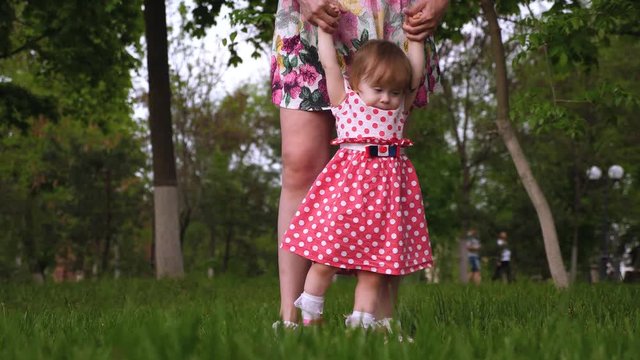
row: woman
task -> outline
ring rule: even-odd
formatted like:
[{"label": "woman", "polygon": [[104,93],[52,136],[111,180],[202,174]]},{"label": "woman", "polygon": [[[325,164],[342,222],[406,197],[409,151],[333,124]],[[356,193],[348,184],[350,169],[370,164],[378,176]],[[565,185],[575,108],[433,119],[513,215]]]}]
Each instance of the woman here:
[{"label": "woman", "polygon": [[[329,104],[326,87],[316,49],[317,39],[316,26],[339,38],[336,45],[342,63],[348,65],[350,56],[360,44],[369,39],[380,38],[400,42],[405,38],[416,41],[423,41],[433,33],[448,4],[448,0],[418,0],[414,1],[406,0],[351,0],[339,2],[335,0],[280,0],[276,16],[273,55],[271,61],[272,91],[272,101],[280,107],[280,118],[282,142],[282,188],[280,197],[278,219],[278,238],[279,244],[295,212],[316,177],[330,159],[330,145],[334,120],[330,112],[325,110]],[[284,327],[295,327],[298,322],[298,313],[293,301],[302,293],[310,262],[281,248],[278,254],[281,303],[280,314]],[[428,63],[426,87],[417,101],[420,106],[426,104],[428,94],[437,79],[437,64]],[[336,6],[340,9],[347,10],[350,16],[339,16]]]}]

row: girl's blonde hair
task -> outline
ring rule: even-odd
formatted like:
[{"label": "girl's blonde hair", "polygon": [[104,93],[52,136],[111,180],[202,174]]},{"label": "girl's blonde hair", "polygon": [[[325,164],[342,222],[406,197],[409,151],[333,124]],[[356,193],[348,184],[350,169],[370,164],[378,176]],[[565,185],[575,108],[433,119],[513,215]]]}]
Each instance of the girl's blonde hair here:
[{"label": "girl's blonde hair", "polygon": [[366,80],[370,83],[376,86],[388,87],[408,92],[411,86],[412,71],[410,62],[408,58],[401,48],[392,42],[384,40],[369,40],[359,49],[355,53],[349,69],[349,81],[352,88],[358,92],[361,81]]}]

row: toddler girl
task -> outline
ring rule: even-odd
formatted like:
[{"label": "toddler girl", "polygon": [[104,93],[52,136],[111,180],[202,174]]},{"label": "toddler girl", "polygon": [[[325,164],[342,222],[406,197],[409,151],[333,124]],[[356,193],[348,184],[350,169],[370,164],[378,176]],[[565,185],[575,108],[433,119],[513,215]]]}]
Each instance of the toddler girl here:
[{"label": "toddler girl", "polygon": [[326,77],[326,84],[338,136],[332,143],[341,147],[315,181],[299,208],[286,232],[281,246],[314,262],[307,275],[303,293],[294,303],[301,309],[305,326],[322,322],[324,295],[334,275],[341,269],[355,270],[357,277],[353,312],[346,320],[347,326],[368,328],[376,324],[374,315],[378,305],[378,295],[392,281],[388,277],[405,275],[432,265],[431,251],[421,192],[414,168],[402,149],[411,145],[411,141],[403,137],[403,129],[425,69],[424,43],[409,41],[406,55],[395,43],[383,40],[373,40],[366,43],[355,53],[350,65],[346,82],[339,66],[332,36],[318,29],[318,52]]}]

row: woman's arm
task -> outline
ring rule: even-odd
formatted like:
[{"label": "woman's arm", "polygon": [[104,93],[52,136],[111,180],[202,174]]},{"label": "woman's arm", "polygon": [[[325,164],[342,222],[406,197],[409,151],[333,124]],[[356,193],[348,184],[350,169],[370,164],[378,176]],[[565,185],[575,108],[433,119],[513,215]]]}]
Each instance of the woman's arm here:
[{"label": "woman's arm", "polygon": [[423,78],[426,64],[425,55],[425,46],[423,41],[416,41],[408,40],[408,48],[407,55],[410,61],[412,70],[411,85],[411,89],[405,98],[405,109],[409,111],[415,100],[419,86]]},{"label": "woman's arm", "polygon": [[342,102],[345,97],[344,78],[342,74],[342,71],[338,63],[335,46],[332,35],[326,32],[322,28],[318,28],[318,48],[319,58],[325,73],[327,89],[331,105],[336,106]]}]

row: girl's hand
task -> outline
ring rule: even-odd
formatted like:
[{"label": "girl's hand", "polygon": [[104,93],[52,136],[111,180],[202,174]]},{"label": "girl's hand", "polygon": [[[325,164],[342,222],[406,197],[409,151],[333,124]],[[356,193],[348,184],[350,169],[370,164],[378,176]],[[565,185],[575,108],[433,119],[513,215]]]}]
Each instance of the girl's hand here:
[{"label": "girl's hand", "polygon": [[298,0],[300,7],[300,11],[304,20],[314,25],[319,27],[326,32],[332,35],[337,29],[339,17],[342,6],[335,0]]},{"label": "girl's hand", "polygon": [[408,39],[412,41],[422,41],[428,36],[433,34],[445,12],[448,6],[449,0],[417,0],[411,7],[404,10],[405,18],[403,25],[403,29],[405,32]]}]

